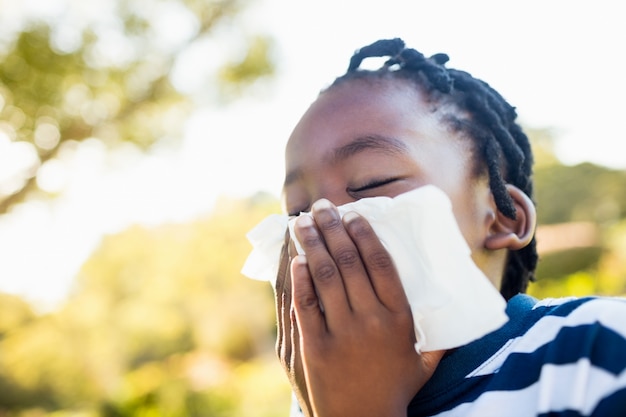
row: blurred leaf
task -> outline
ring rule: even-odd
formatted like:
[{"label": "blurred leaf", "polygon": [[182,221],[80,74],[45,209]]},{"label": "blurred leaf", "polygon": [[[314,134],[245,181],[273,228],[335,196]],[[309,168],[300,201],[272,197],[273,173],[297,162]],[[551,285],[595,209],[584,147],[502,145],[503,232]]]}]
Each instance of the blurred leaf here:
[{"label": "blurred leaf", "polygon": [[272,54],[272,40],[266,37],[256,37],[250,41],[247,50],[241,59],[237,61],[227,63],[220,71],[219,78],[223,81],[220,85],[225,96],[230,97],[238,97],[241,93],[242,89],[248,86],[255,81],[261,76],[266,76],[273,73],[273,64],[271,60]]}]

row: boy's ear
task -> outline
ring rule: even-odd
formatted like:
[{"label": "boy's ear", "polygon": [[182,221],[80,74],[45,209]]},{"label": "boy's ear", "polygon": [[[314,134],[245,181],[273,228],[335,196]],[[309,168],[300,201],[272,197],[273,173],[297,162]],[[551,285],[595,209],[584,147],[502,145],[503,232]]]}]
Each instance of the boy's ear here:
[{"label": "boy's ear", "polygon": [[516,211],[516,219],[511,219],[502,214],[498,209],[496,216],[492,224],[488,235],[485,241],[485,248],[493,250],[502,249],[518,250],[528,245],[534,236],[536,224],[536,212],[534,204],[530,198],[522,191],[518,188],[508,183],[506,187],[513,200]]}]

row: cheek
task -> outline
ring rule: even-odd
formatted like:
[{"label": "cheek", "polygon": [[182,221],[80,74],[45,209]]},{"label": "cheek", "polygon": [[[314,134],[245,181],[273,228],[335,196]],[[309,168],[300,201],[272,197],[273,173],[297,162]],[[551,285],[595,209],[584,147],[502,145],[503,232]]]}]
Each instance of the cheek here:
[{"label": "cheek", "polygon": [[468,207],[457,208],[454,212],[455,216],[459,227],[473,254],[480,245],[480,238],[475,221],[475,214],[474,210],[467,210],[470,208]]},{"label": "cheek", "polygon": [[491,194],[488,188],[483,185],[478,187],[470,187],[464,194],[463,198],[458,198],[453,200],[453,210],[459,227],[471,250],[474,256],[485,250],[484,245],[489,232],[491,220],[494,218],[494,209],[491,204]]}]

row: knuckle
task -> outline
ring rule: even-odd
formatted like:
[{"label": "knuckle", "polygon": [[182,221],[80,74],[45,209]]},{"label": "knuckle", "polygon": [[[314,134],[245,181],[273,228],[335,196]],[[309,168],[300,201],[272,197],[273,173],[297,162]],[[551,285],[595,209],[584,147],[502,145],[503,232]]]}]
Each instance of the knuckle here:
[{"label": "knuckle", "polygon": [[332,281],[335,277],[337,273],[337,270],[335,266],[329,263],[324,263],[316,268],[312,271],[312,275],[315,280],[323,283],[326,282]]},{"label": "knuckle", "polygon": [[378,270],[386,270],[392,268],[394,264],[392,259],[390,255],[385,251],[378,250],[369,255],[369,262],[372,268]]},{"label": "knuckle", "polygon": [[319,223],[320,228],[326,231],[332,231],[343,228],[343,224],[340,218],[335,216],[324,216],[324,220]]},{"label": "knuckle", "polygon": [[349,268],[355,266],[359,262],[360,258],[359,254],[355,249],[351,248],[345,248],[347,249],[339,250],[335,256],[335,259],[338,266],[343,267]]},{"label": "knuckle", "polygon": [[305,234],[301,239],[301,243],[303,247],[307,248],[311,248],[319,246],[323,244],[323,243],[320,237],[316,234]]},{"label": "knuckle", "polygon": [[291,277],[290,273],[289,262],[288,261],[283,264],[279,265],[279,270],[277,274],[276,280],[274,284],[274,290],[277,300],[284,298],[285,294],[289,294],[291,290]]},{"label": "knuckle", "polygon": [[367,329],[367,332],[371,332],[373,334],[383,334],[383,333],[387,326],[385,321],[377,315],[368,315],[364,321],[365,328]]},{"label": "knuckle", "polygon": [[297,304],[298,308],[303,310],[307,310],[315,308],[319,308],[318,300],[316,296],[312,293],[305,293],[297,295]]},{"label": "knuckle", "polygon": [[295,368],[295,358],[294,351],[291,345],[284,343],[276,346],[276,351],[279,361],[281,365],[288,375],[292,373]]}]

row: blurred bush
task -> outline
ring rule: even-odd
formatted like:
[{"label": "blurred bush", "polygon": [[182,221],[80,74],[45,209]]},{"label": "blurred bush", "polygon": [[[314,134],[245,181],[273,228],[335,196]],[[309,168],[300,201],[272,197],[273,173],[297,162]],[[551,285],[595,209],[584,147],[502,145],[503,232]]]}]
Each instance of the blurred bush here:
[{"label": "blurred bush", "polygon": [[[564,296],[581,296],[593,294],[606,295],[626,295],[626,171],[612,169],[588,163],[583,163],[571,166],[563,165],[554,158],[539,163],[535,171],[536,198],[538,217],[537,241],[540,257],[539,265],[536,273],[537,281],[529,286],[529,293],[540,298]],[[545,144],[547,139],[544,135],[541,141],[534,141],[536,145]],[[541,148],[539,155],[545,155],[545,148]]]},{"label": "blurred bush", "polygon": [[285,416],[290,398],[288,385],[274,353],[275,327],[273,296],[270,284],[245,279],[239,271],[251,248],[244,234],[266,215],[279,210],[278,202],[267,196],[259,195],[245,201],[222,200],[209,217],[186,224],[170,224],[153,228],[133,227],[119,234],[108,236],[82,268],[71,296],[58,311],[37,317],[20,298],[3,295],[0,306],[0,416],[52,415],[57,416],[255,416],[264,417]]}]

